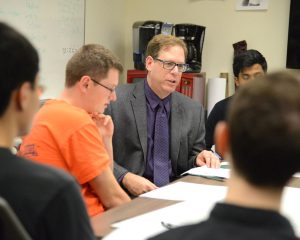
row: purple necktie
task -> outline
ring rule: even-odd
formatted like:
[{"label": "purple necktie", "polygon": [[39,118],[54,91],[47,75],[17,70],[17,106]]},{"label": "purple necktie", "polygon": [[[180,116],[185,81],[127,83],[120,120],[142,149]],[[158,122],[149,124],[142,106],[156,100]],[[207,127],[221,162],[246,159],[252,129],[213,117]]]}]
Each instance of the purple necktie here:
[{"label": "purple necktie", "polygon": [[153,180],[156,185],[160,187],[166,185],[169,181],[169,171],[168,167],[169,155],[169,135],[168,118],[167,113],[162,102],[157,107],[157,111],[155,120],[154,141],[154,145],[153,158],[154,162],[153,173]]}]

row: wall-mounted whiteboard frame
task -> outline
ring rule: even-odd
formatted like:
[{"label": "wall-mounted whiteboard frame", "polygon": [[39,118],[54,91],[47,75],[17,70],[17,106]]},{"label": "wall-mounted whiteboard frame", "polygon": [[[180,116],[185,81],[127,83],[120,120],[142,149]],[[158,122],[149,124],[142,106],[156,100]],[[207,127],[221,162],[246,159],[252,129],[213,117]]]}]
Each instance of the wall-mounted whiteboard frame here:
[{"label": "wall-mounted whiteboard frame", "polygon": [[28,38],[38,50],[40,58],[40,83],[44,88],[43,98],[53,98],[58,96],[63,89],[65,80],[65,67],[67,62],[76,50],[84,44],[85,30],[85,0],[0,0],[0,21],[5,22],[18,30]]}]

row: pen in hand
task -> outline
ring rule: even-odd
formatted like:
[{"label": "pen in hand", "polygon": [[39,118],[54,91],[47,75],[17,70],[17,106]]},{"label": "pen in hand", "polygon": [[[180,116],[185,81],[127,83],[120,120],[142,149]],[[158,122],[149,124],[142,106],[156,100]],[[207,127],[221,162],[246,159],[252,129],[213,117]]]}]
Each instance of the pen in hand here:
[{"label": "pen in hand", "polygon": [[162,221],[161,220],[161,225],[167,229],[170,230],[170,229],[174,229],[176,226],[170,223],[169,223]]},{"label": "pen in hand", "polygon": [[222,156],[220,156],[217,152],[212,149],[211,148],[212,153],[221,161],[223,160]]}]

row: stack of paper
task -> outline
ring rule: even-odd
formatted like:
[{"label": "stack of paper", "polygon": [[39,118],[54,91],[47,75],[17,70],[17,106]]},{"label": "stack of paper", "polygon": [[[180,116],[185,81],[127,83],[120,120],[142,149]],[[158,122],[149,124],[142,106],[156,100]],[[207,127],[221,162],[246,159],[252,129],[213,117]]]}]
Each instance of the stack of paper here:
[{"label": "stack of paper", "polygon": [[[208,168],[206,165],[201,167],[196,167],[189,170],[181,174],[182,176],[187,175],[199,176],[208,178],[216,180],[228,179],[230,176],[230,171],[228,162],[222,162],[220,168],[216,169],[212,168]],[[300,178],[300,172],[293,174],[293,177]]]},{"label": "stack of paper", "polygon": [[[182,182],[176,182],[178,183],[171,184],[146,193],[139,196],[141,197],[145,197],[163,199],[170,200],[183,201],[199,199],[197,200],[200,202],[204,201],[203,197],[204,198],[208,194],[211,199],[219,199],[221,194],[221,196],[225,196],[226,190],[227,189],[223,186],[215,186],[211,185],[201,184]],[[205,196],[204,195],[203,193],[205,193]]]},{"label": "stack of paper", "polygon": [[228,179],[230,175],[230,171],[227,164],[226,166],[226,168],[224,164],[220,166],[222,167],[217,169],[212,168],[208,168],[205,164],[205,166],[193,168],[183,173],[182,175],[191,175],[204,177],[211,178],[217,180]]}]

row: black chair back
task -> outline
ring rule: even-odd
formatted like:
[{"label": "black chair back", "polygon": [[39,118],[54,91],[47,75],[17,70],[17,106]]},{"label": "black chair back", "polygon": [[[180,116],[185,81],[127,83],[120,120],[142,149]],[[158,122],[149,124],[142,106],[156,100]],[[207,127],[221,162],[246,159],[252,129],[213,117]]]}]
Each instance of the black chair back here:
[{"label": "black chair back", "polygon": [[13,210],[9,205],[4,199],[0,197],[0,239],[3,240],[17,240],[15,239],[22,240],[30,240],[32,239],[29,235],[16,215]]}]

